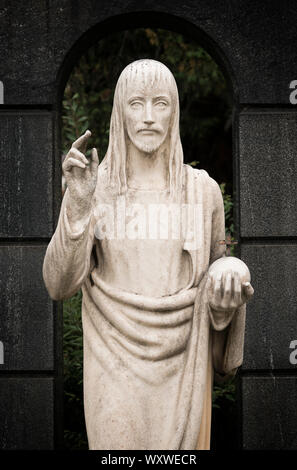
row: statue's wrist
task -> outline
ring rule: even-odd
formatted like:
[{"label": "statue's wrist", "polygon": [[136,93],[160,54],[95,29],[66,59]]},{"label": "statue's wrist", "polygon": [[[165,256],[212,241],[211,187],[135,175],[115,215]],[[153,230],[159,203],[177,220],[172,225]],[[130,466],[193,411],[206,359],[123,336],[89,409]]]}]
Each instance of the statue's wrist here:
[{"label": "statue's wrist", "polygon": [[210,308],[209,312],[212,324],[214,328],[214,329],[219,331],[223,330],[228,326],[231,321],[236,310],[237,309],[219,309],[221,310],[215,309],[209,304],[209,308]]},{"label": "statue's wrist", "polygon": [[67,202],[66,209],[67,218],[71,229],[73,232],[78,233],[83,231],[87,225],[90,218],[91,212],[91,202],[88,201],[83,203],[78,203],[70,197]]},{"label": "statue's wrist", "polygon": [[215,307],[212,306],[210,302],[209,305],[213,313],[217,316],[221,316],[223,317],[229,314],[233,314],[236,310],[236,308],[231,308]]}]

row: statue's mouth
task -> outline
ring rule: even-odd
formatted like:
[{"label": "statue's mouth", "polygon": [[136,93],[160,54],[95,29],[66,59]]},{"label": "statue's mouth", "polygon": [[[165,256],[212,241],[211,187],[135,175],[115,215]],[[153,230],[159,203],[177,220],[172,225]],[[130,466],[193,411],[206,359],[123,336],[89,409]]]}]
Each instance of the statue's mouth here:
[{"label": "statue's mouth", "polygon": [[155,133],[159,132],[158,131],[154,129],[141,129],[137,132],[140,133],[141,133],[149,135]]}]

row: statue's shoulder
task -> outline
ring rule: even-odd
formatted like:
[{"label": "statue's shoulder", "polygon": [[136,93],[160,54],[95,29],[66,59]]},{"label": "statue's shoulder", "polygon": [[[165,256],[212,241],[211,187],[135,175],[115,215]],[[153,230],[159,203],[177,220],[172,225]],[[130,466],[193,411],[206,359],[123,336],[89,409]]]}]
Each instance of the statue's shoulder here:
[{"label": "statue's shoulder", "polygon": [[207,171],[202,169],[194,168],[191,165],[185,164],[183,166],[185,178],[190,179],[196,180],[200,182],[209,183],[210,183],[212,179],[214,181],[209,175]]},{"label": "statue's shoulder", "polygon": [[185,181],[192,181],[192,184],[195,186],[199,185],[203,192],[210,192],[216,197],[218,193],[221,194],[221,191],[218,183],[210,176],[206,170],[194,168],[187,164],[183,164]]}]

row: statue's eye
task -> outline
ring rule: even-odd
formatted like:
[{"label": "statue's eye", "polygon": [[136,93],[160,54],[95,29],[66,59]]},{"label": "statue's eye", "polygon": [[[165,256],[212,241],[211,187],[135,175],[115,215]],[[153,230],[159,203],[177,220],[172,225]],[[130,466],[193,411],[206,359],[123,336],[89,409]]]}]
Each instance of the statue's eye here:
[{"label": "statue's eye", "polygon": [[158,101],[156,104],[157,107],[160,108],[165,108],[167,106],[167,102],[163,101]]},{"label": "statue's eye", "polygon": [[130,103],[130,106],[134,109],[140,109],[142,107],[142,103],[139,101],[134,101]]}]

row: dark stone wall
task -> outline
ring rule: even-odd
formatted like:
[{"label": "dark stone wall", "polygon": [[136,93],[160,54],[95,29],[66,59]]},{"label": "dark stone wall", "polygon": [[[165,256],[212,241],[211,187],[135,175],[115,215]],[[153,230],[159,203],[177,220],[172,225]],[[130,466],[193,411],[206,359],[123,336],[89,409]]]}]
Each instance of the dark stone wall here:
[{"label": "dark stone wall", "polygon": [[52,116],[50,112],[44,111],[19,110],[15,111],[3,109],[0,115],[0,171],[3,176],[0,189],[1,207],[1,220],[0,237],[13,238],[17,237],[34,238],[48,238],[52,235],[53,215],[53,177],[53,131]]},{"label": "dark stone wall", "polygon": [[22,377],[10,377],[5,379],[1,378],[0,397],[1,435],[1,450],[45,450],[53,448],[54,444],[53,439],[54,417],[54,386],[52,378]]},{"label": "dark stone wall", "polygon": [[241,217],[240,232],[242,237],[297,237],[297,222],[296,197],[292,197],[296,189],[297,162],[296,158],[297,138],[296,130],[297,124],[297,115],[295,110],[261,109],[254,110],[241,111],[239,118],[239,147],[240,177],[241,181],[240,188],[240,213]]},{"label": "dark stone wall", "polygon": [[213,0],[157,1],[61,0],[30,2],[2,0],[0,7],[0,80],[4,86],[4,104],[0,104],[1,198],[0,258],[1,296],[0,339],[4,345],[4,365],[0,364],[0,449],[39,449],[59,447],[62,424],[61,406],[62,340],[61,319],[56,305],[51,302],[43,286],[41,270],[44,252],[55,227],[60,203],[59,102],[69,73],[84,48],[111,32],[141,26],[157,26],[181,32],[194,38],[212,54],[224,71],[233,89],[234,107],[234,161],[238,234],[242,257],[250,267],[256,294],[248,308],[245,355],[242,371],[242,447],[246,449],[297,449],[294,425],[297,419],[296,398],[296,366],[289,363],[290,341],[297,339],[296,326],[297,205],[296,190],[296,108],[289,102],[290,82],[297,79],[296,65],[297,61],[296,36],[297,5],[294,0],[281,1],[275,0],[241,0],[224,2]]},{"label": "dark stone wall", "polygon": [[252,275],[255,292],[254,297],[249,306],[245,340],[245,351],[243,368],[251,371],[264,370],[273,372],[283,370],[296,371],[296,365],[290,364],[289,359],[291,341],[297,339],[296,326],[297,301],[296,290],[297,268],[297,255],[296,244],[250,244],[246,243],[242,246],[241,257],[248,265]]},{"label": "dark stone wall", "polygon": [[[295,38],[297,6],[295,0],[281,2],[274,0],[265,0],[261,2],[241,0],[222,2],[214,0],[187,0],[183,2],[168,0],[162,2],[147,0],[114,1],[106,0],[95,1],[65,0],[30,2],[7,1],[3,0],[1,11],[2,39],[0,45],[0,56],[2,60],[1,78],[5,85],[5,101],[10,104],[44,104],[53,103],[57,73],[70,50],[78,40],[92,28],[97,30],[92,32],[92,37],[107,33],[115,29],[124,29],[130,25],[148,24],[152,21],[159,22],[165,27],[178,24],[186,32],[190,32],[197,24],[204,39],[226,57],[237,83],[238,96],[241,103],[274,104],[288,104],[288,81],[295,79],[293,65],[296,61]],[[130,18],[121,16],[132,14]]]},{"label": "dark stone wall", "polygon": [[0,270],[1,274],[0,285],[1,294],[0,305],[1,311],[0,322],[1,340],[4,346],[4,362],[0,370],[13,371],[54,371],[53,307],[43,282],[42,273],[42,265],[46,247],[41,245],[19,246],[0,246]]},{"label": "dark stone wall", "polygon": [[243,449],[252,449],[273,450],[277,449],[286,450],[296,450],[297,446],[296,419],[297,381],[296,376],[286,376],[278,377],[271,373],[271,377],[244,377],[242,381],[242,385],[243,407],[242,411],[243,429]]}]

